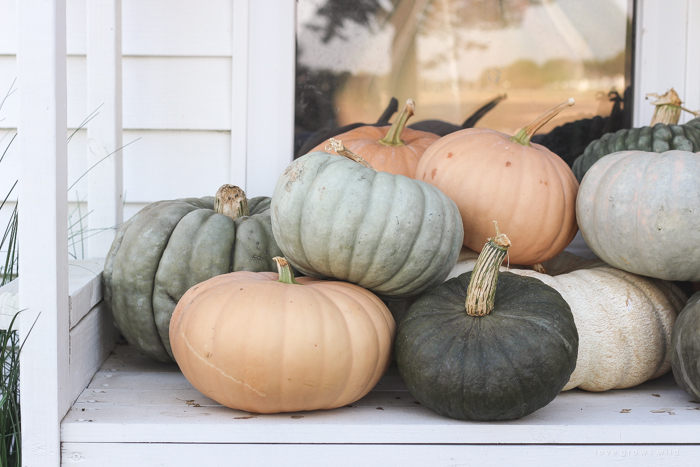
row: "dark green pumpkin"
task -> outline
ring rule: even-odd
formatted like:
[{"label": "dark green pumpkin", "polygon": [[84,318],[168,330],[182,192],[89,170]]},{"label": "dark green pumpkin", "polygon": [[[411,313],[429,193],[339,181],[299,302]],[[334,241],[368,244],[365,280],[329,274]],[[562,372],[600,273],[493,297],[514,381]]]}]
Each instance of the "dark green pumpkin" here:
[{"label": "dark green pumpkin", "polygon": [[283,255],[276,244],[271,229],[269,206],[270,198],[264,196],[247,200],[249,215],[235,218],[215,212],[215,197],[191,198],[156,202],[145,207],[125,223],[118,232],[106,259],[103,275],[105,300],[111,307],[117,327],[128,342],[146,355],[161,361],[170,361],[172,357],[169,340],[169,324],[172,313],[178,301],[189,288],[214,276],[235,271],[276,271],[276,264],[271,258]]},{"label": "dark green pumpkin", "polygon": [[605,134],[601,138],[590,143],[586,148],[583,154],[576,159],[572,166],[572,171],[580,183],[591,166],[601,158],[606,155],[622,151],[638,150],[646,152],[655,152],[660,153],[672,150],[681,150],[691,152],[700,152],[700,118],[696,118],[682,125],[658,123],[652,127],[648,126],[638,128],[617,130],[617,132]]},{"label": "dark green pumpkin", "polygon": [[[409,390],[421,403],[439,414],[458,419],[486,421],[519,419],[548,404],[564,387],[575,367],[578,349],[578,335],[569,306],[557,291],[537,279],[497,272],[504,256],[485,261],[496,279],[485,281],[478,262],[474,271],[453,278],[424,295],[413,304],[397,330],[396,351],[399,371]],[[498,285],[491,297],[493,310],[482,316],[471,316],[465,309],[465,301],[480,295],[475,291],[479,287],[492,290]],[[468,293],[472,276],[477,279]],[[485,303],[481,296],[476,303]]]},{"label": "dark green pumpkin", "polygon": [[689,300],[679,315],[674,325],[671,341],[671,361],[672,369],[675,380],[679,386],[698,401],[700,401],[700,292],[696,292]]}]

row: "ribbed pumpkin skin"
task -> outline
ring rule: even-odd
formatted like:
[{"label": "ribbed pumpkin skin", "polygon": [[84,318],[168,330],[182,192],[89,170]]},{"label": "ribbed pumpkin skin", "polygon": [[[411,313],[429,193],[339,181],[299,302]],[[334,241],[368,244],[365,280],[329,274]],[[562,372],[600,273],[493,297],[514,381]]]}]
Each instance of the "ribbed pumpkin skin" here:
[{"label": "ribbed pumpkin skin", "polygon": [[597,161],[608,154],[624,151],[640,151],[661,153],[672,150],[695,152],[700,151],[700,117],[681,125],[658,123],[652,127],[646,126],[639,128],[618,130],[617,132],[604,135],[599,139],[590,143],[586,148],[583,154],[574,161],[572,168],[574,174],[580,183],[584,176]]},{"label": "ribbed pumpkin skin", "polygon": [[468,420],[512,420],[528,415],[552,401],[568,381],[576,363],[578,336],[569,307],[559,293],[536,279],[520,277],[506,272],[500,273],[496,289],[495,310],[483,317],[468,316],[465,310],[465,300],[471,272],[448,281],[417,300],[401,323],[397,332],[396,351],[400,374],[412,395],[433,411],[452,418]]},{"label": "ribbed pumpkin skin", "polygon": [[601,159],[589,170],[580,187],[577,203],[577,216],[582,235],[593,252],[610,265],[634,273],[667,280],[700,281],[700,244],[695,236],[700,230],[700,155],[683,151],[668,151],[662,154],[630,151],[611,154]]},{"label": "ribbed pumpkin skin", "polygon": [[173,314],[170,326],[170,336],[176,361],[188,381],[203,394],[230,408],[260,413],[291,412],[341,407],[361,398],[375,386],[388,367],[395,333],[395,323],[385,305],[372,293],[351,284],[319,280],[307,277],[297,278],[300,285],[279,283],[277,273],[237,272],[215,277],[192,288],[183,296]]},{"label": "ribbed pumpkin skin", "polygon": [[461,219],[454,203],[433,186],[402,176],[374,171],[346,158],[317,151],[295,160],[279,178],[272,199],[272,228],[277,243],[290,264],[306,275],[331,278],[354,283],[386,298],[396,299],[410,297],[442,282],[457,260],[463,235]]},{"label": "ribbed pumpkin skin", "polygon": [[421,158],[416,173],[416,179],[432,184],[456,202],[463,220],[464,234],[463,244],[473,250],[480,250],[486,239],[492,236],[493,220],[497,221],[502,231],[508,232],[513,245],[509,250],[510,263],[515,264],[537,264],[552,258],[564,250],[577,234],[575,203],[578,184],[566,163],[559,157],[542,146],[535,144],[529,147],[511,141],[509,136],[487,129],[476,128],[458,131],[442,138],[428,149]]},{"label": "ribbed pumpkin skin", "polygon": [[[401,140],[406,144],[402,146],[385,146],[378,141],[386,136],[391,126],[376,127],[372,126],[361,126],[345,133],[339,134],[333,138],[341,141],[345,147],[360,155],[378,171],[387,172],[397,175],[403,175],[414,179],[419,159],[428,147],[440,138],[437,134],[405,128],[401,134]],[[324,151],[327,141],[313,148],[310,152]]]},{"label": "ribbed pumpkin skin", "polygon": [[[595,392],[632,387],[667,373],[671,367],[671,335],[677,314],[681,310],[686,299],[685,295],[672,283],[636,275],[609,267],[601,261],[586,261],[566,252],[543,264],[551,275],[541,274],[531,270],[511,269],[512,273],[522,276],[535,278],[557,290],[570,306],[579,335],[577,366],[563,390],[578,388]],[[449,277],[453,277],[473,269],[478,254],[472,252],[471,257],[463,254]]]},{"label": "ribbed pumpkin skin", "polygon": [[679,315],[673,330],[672,339],[671,363],[675,381],[680,387],[697,400],[700,400],[700,292],[693,294]]},{"label": "ribbed pumpkin skin", "polygon": [[271,231],[269,206],[271,200],[265,197],[253,198],[248,201],[251,216],[234,220],[225,215],[214,213],[214,197],[199,198],[191,198],[157,202],[145,207],[125,223],[118,232],[106,259],[103,275],[105,300],[110,305],[117,327],[129,343],[145,354],[160,361],[172,361],[168,332],[169,321],[178,300],[191,286],[215,276],[233,271],[276,271],[276,265],[272,258],[281,255]]}]

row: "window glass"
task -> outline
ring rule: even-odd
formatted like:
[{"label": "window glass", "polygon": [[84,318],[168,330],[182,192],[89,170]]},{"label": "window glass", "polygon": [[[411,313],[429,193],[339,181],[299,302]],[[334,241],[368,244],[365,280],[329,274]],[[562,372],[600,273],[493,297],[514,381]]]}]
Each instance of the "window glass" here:
[{"label": "window glass", "polygon": [[568,121],[609,115],[613,106],[608,93],[616,90],[621,96],[630,83],[632,14],[629,0],[297,0],[296,148],[314,131],[357,122],[375,123],[393,96],[403,103],[409,97],[416,101],[416,113],[410,123],[428,119],[438,119],[459,125],[481,105],[505,93],[507,97],[475,124],[512,134],[544,111],[574,96],[576,106],[563,112],[539,132],[544,133]]}]

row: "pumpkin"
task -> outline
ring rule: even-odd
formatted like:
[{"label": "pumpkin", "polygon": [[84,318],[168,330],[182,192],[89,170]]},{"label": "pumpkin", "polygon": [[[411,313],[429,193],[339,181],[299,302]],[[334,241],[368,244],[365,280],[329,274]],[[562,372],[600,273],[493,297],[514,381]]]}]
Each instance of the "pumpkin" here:
[{"label": "pumpkin", "polygon": [[[557,290],[570,306],[578,330],[579,344],[576,368],[563,390],[578,388],[595,392],[632,387],[667,373],[671,365],[671,334],[676,317],[687,297],[672,283],[636,275],[610,267],[600,260],[585,260],[567,252],[543,264],[545,273],[522,269],[509,269],[516,275],[535,278]],[[460,256],[458,263],[448,277],[454,277],[474,268],[476,253],[465,249]]]},{"label": "pumpkin", "polygon": [[190,198],[156,202],[147,206],[122,225],[116,236],[106,258],[103,275],[105,300],[110,306],[118,329],[129,343],[143,353],[160,361],[172,361],[168,332],[170,318],[179,298],[192,286],[209,278],[234,271],[275,271],[273,257],[281,254],[272,235],[269,209],[270,199],[266,197],[246,199],[244,192],[237,187],[226,185],[217,192],[216,197]]},{"label": "pumpkin", "polygon": [[294,161],[278,179],[272,198],[272,229],[277,243],[289,262],[305,275],[336,279],[354,283],[386,298],[395,299],[408,298],[442,282],[457,261],[463,236],[461,219],[455,203],[431,185],[402,176],[373,170],[363,159],[333,140],[338,153],[348,157],[320,152],[310,153]]},{"label": "pumpkin", "polygon": [[278,257],[279,274],[267,272],[236,272],[215,277],[193,287],[182,297],[173,314],[169,330],[174,356],[184,375],[193,386],[208,397],[230,408],[259,413],[293,412],[341,407],[357,400],[371,390],[388,368],[395,331],[395,324],[388,310],[376,296],[355,285],[305,277],[295,280],[287,262]]},{"label": "pumpkin", "polygon": [[693,294],[679,315],[673,330],[671,341],[671,361],[673,373],[676,383],[691,396],[700,401],[700,292]]},{"label": "pumpkin", "polygon": [[[398,100],[393,96],[388,105],[378,119],[376,123],[372,124],[364,123],[354,123],[345,125],[341,127],[330,128],[324,128],[313,133],[308,134],[305,140],[300,144],[298,150],[295,149],[295,158],[300,157],[312,151],[316,147],[320,145],[325,145],[328,140],[342,134],[361,126],[389,126],[389,120],[398,110]],[[298,147],[295,143],[295,148]]]},{"label": "pumpkin", "polygon": [[396,343],[396,353],[399,372],[411,393],[421,403],[437,413],[457,419],[489,421],[519,419],[550,403],[566,384],[575,366],[578,346],[577,330],[569,306],[559,293],[539,280],[506,272],[499,274],[499,269],[510,243],[505,235],[498,234],[483,247],[474,271],[449,280],[416,300],[399,326]]},{"label": "pumpkin", "polygon": [[498,96],[480,107],[459,126],[441,120],[433,119],[420,121],[407,126],[411,129],[433,133],[441,137],[459,130],[474,127],[477,122],[503,100],[507,97],[507,93]]},{"label": "pumpkin", "polygon": [[628,151],[608,155],[593,165],[582,182],[577,201],[577,217],[583,238],[595,254],[614,267],[638,274],[669,280],[700,282],[700,243],[694,238],[700,227],[700,155],[684,151],[669,151],[661,153],[637,151]]},{"label": "pumpkin", "polygon": [[[573,162],[572,169],[579,183],[593,164],[606,155],[629,150],[660,153],[672,150],[679,150],[693,152],[700,152],[700,118],[696,118],[682,125],[677,124],[680,118],[681,110],[688,110],[681,106],[682,102],[677,94],[672,89],[662,96],[652,94],[659,99],[653,103],[656,107],[650,126],[645,126],[640,128],[624,129],[604,135],[599,139],[592,142],[586,147],[584,153]],[[692,113],[697,116],[697,112],[687,111]]]},{"label": "pumpkin", "polygon": [[[378,171],[387,172],[397,175],[402,175],[413,178],[420,157],[429,146],[440,138],[432,133],[405,128],[407,121],[415,113],[415,104],[410,98],[394,123],[389,127],[362,126],[338,135],[333,139],[341,140],[346,148],[360,155]],[[313,148],[310,152],[322,151],[326,150],[327,141]]]},{"label": "pumpkin", "polygon": [[535,131],[564,108],[573,105],[573,98],[565,103],[547,112],[524,128],[513,138],[489,129],[470,129],[458,131],[440,139],[423,154],[416,171],[416,178],[434,185],[456,202],[462,216],[464,231],[463,244],[472,250],[479,249],[490,233],[489,227],[491,219],[496,218],[504,231],[513,232],[513,246],[509,251],[510,261],[515,264],[537,264],[552,258],[565,249],[577,232],[575,202],[578,184],[569,167],[555,154],[543,147],[528,143]]},{"label": "pumpkin", "polygon": [[589,144],[605,135],[622,129],[625,122],[625,111],[622,107],[623,99],[616,91],[611,91],[607,96],[614,104],[610,115],[605,117],[597,115],[591,118],[581,119],[558,126],[547,134],[535,134],[530,141],[544,146],[559,156],[571,167],[575,159],[582,155]]}]

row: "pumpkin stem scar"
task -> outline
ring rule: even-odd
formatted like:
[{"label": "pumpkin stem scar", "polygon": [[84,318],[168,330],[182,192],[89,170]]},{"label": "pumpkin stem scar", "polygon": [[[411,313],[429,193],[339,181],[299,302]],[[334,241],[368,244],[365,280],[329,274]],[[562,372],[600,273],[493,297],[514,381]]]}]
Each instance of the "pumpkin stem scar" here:
[{"label": "pumpkin stem scar", "polygon": [[386,146],[404,146],[405,142],[401,140],[401,135],[406,125],[409,118],[414,115],[415,109],[415,104],[412,99],[408,99],[403,110],[401,112],[394,123],[393,123],[386,136],[378,141],[379,144]]},{"label": "pumpkin stem scar", "polygon": [[286,258],[277,256],[272,259],[277,263],[279,278],[278,282],[281,282],[287,284],[291,284],[302,285],[295,280],[294,275],[292,271]]},{"label": "pumpkin stem scar", "polygon": [[323,148],[327,151],[335,150],[338,155],[343,156],[356,162],[368,168],[370,168],[376,171],[371,165],[371,164],[361,157],[348,149],[343,145],[342,141],[336,140],[333,138],[329,139],[330,144]]},{"label": "pumpkin stem scar", "polygon": [[257,394],[262,397],[267,397],[266,394],[254,388],[249,384],[238,380],[223,371],[212,363],[205,357],[199,354],[198,352],[190,343],[187,336],[183,332],[181,335],[188,348],[189,348],[193,355],[197,357],[203,364],[208,366],[212,368],[221,374],[221,375],[237,384],[239,384],[251,390]]},{"label": "pumpkin stem scar", "polygon": [[547,111],[538,117],[521,130],[514,136],[510,138],[510,140],[519,144],[526,146],[531,146],[530,141],[532,137],[540,128],[566,108],[573,106],[575,102],[573,98],[569,98],[567,101]]},{"label": "pumpkin stem scar", "polygon": [[240,217],[245,217],[250,215],[250,213],[245,192],[240,188],[233,185],[225,184],[219,188],[216,194],[214,211],[220,214],[223,214],[235,220]]},{"label": "pumpkin stem scar", "polygon": [[507,236],[499,231],[496,221],[494,221],[496,232],[496,236],[488,239],[488,242],[484,246],[478,258],[471,277],[467,290],[467,294],[465,306],[467,314],[471,316],[484,316],[489,314],[494,308],[496,286],[500,267],[507,253],[511,243]]}]

